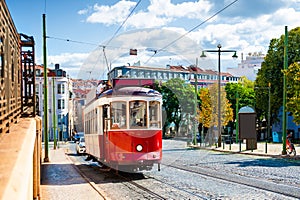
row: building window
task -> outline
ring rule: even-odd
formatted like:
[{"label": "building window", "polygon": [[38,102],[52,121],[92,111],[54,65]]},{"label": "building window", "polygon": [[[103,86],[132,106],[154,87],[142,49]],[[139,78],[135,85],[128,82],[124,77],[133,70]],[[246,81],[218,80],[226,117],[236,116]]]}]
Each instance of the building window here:
[{"label": "building window", "polygon": [[65,92],[65,85],[63,84],[57,84],[57,94],[64,94]]},{"label": "building window", "polygon": [[61,125],[62,123],[62,117],[60,113],[59,115],[58,113],[57,118],[58,125]]},{"label": "building window", "polygon": [[158,74],[158,79],[161,80],[162,80],[162,73],[160,72],[156,73]]},{"label": "building window", "polygon": [[63,99],[58,99],[58,109],[65,109],[65,100]]},{"label": "building window", "polygon": [[150,78],[150,72],[145,72],[146,75],[145,76],[146,78]]},{"label": "building window", "polygon": [[35,84],[36,95],[37,94],[39,94],[39,84]]},{"label": "building window", "polygon": [[167,74],[165,71],[163,74],[163,79],[166,80],[168,79]]},{"label": "building window", "polygon": [[155,72],[151,72],[151,74],[152,78],[157,79],[157,73]]}]

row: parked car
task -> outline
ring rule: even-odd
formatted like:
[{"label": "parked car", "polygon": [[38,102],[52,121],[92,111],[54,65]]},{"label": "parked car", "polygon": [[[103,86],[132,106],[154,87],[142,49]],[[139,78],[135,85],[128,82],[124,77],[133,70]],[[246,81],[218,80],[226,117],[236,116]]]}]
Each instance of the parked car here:
[{"label": "parked car", "polygon": [[84,137],[80,137],[79,141],[76,145],[76,150],[77,154],[84,154],[86,152],[85,143],[85,138]]},{"label": "parked car", "polygon": [[84,132],[80,132],[76,133],[73,137],[74,144],[75,143],[80,141],[78,140],[82,137],[84,137]]}]

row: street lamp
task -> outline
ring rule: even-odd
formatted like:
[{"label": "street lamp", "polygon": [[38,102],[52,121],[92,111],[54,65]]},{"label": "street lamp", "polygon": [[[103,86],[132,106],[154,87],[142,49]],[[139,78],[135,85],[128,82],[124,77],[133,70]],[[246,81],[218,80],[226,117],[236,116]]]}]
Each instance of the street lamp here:
[{"label": "street lamp", "polygon": [[226,52],[232,52],[235,54],[231,57],[235,59],[238,57],[235,50],[221,50],[221,44],[218,44],[217,46],[218,50],[204,50],[202,51],[202,55],[199,57],[203,58],[206,57],[205,53],[203,52],[217,52],[218,54],[218,103],[218,133],[220,137],[221,135],[221,61],[220,56],[221,58],[221,53]]}]

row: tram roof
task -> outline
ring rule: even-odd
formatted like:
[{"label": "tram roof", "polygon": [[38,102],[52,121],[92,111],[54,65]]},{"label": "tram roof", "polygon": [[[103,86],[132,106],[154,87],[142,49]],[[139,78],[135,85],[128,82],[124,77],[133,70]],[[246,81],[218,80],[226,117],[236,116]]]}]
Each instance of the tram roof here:
[{"label": "tram roof", "polygon": [[118,96],[161,96],[161,94],[157,91],[153,89],[149,88],[139,87],[123,87],[119,88],[115,88],[107,90],[100,94],[99,98],[107,96],[115,95]]}]

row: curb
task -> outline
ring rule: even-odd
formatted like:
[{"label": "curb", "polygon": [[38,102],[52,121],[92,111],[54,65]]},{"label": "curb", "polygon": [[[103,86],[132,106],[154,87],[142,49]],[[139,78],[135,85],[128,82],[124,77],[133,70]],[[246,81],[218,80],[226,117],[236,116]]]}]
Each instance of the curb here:
[{"label": "curb", "polygon": [[277,154],[279,155],[270,154],[260,153],[251,152],[239,151],[235,151],[219,149],[208,147],[203,147],[192,145],[187,146],[190,148],[199,149],[208,150],[218,152],[220,152],[232,154],[238,154],[249,155],[265,157],[279,158],[293,160],[300,160],[300,156],[298,155],[294,156],[286,155]]}]

